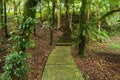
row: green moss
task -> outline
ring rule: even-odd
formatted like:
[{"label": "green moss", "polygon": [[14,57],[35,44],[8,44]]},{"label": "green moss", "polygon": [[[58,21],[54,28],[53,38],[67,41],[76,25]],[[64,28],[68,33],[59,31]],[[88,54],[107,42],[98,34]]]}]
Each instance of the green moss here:
[{"label": "green moss", "polygon": [[71,55],[71,46],[57,46],[52,52],[49,57],[42,77],[42,80],[84,80],[84,77],[83,79],[82,75],[76,65],[72,56]]}]

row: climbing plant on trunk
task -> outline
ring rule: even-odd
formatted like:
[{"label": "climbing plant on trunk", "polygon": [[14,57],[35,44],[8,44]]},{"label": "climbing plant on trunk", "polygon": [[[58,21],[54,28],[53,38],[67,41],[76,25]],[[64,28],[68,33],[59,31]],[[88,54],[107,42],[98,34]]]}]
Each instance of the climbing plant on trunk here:
[{"label": "climbing plant on trunk", "polygon": [[[35,19],[36,13],[36,8],[35,8],[37,4],[38,0],[27,0],[24,7],[24,14],[23,12],[24,17],[23,22],[29,17],[33,18],[34,19]],[[34,23],[34,34],[36,37],[36,27]]]},{"label": "climbing plant on trunk", "polygon": [[29,70],[29,67],[27,65],[27,59],[29,58],[29,54],[26,52],[26,48],[27,49],[31,46],[33,46],[33,42],[30,38],[30,35],[33,29],[33,26],[32,25],[34,22],[32,18],[28,18],[27,20],[26,18],[26,21],[20,25],[19,24],[18,30],[13,31],[11,32],[11,36],[9,40],[14,42],[13,46],[10,52],[6,57],[5,62],[5,66],[3,67],[4,71],[5,72],[1,75],[0,80],[27,80],[27,74]]},{"label": "climbing plant on trunk", "polygon": [[[13,45],[12,49],[11,49],[9,54],[6,56],[5,65],[3,69],[4,69],[4,73],[0,76],[0,80],[27,80],[27,74],[29,70],[28,66],[27,65],[27,60],[29,57],[29,55],[26,50],[27,49],[32,46],[34,46],[34,41],[31,40],[31,35],[32,31],[34,28],[35,21],[34,20],[35,16],[35,12],[34,11],[36,10],[32,9],[36,6],[37,3],[36,0],[28,0],[25,5],[24,13],[23,17],[24,16],[23,22],[20,24],[16,30],[11,32],[11,36],[9,40],[11,41],[12,40],[14,42]],[[36,3],[36,4],[34,3],[35,1]]]}]

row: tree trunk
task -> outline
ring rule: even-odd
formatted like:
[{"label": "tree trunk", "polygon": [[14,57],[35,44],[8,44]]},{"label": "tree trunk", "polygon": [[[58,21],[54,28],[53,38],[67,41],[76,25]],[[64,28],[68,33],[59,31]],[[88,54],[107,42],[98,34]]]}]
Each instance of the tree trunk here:
[{"label": "tree trunk", "polygon": [[66,19],[68,19],[69,8],[68,1],[69,0],[65,0],[65,4],[66,10]]},{"label": "tree trunk", "polygon": [[65,31],[67,31],[71,33],[70,29],[69,18],[70,18],[69,15],[69,4],[68,0],[65,0],[66,13],[66,26]]},{"label": "tree trunk", "polygon": [[23,15],[24,17],[23,22],[25,20],[29,17],[30,17],[34,19],[35,19],[36,15],[36,11],[35,7],[37,4],[37,0],[27,0],[27,1],[24,6],[24,11]]},{"label": "tree trunk", "polygon": [[73,16],[75,16],[75,0],[73,0]]},{"label": "tree trunk", "polygon": [[21,14],[21,6],[20,8],[21,1],[19,0],[19,14]]},{"label": "tree trunk", "polygon": [[[37,4],[37,0],[27,0],[26,4],[25,2],[23,17],[24,16],[23,22],[28,18],[30,17],[34,19],[36,18],[36,11],[35,7]],[[36,36],[36,25],[34,23],[34,36]]]},{"label": "tree trunk", "polygon": [[42,4],[41,0],[40,1],[40,11],[39,9],[40,15],[40,19],[42,19]]},{"label": "tree trunk", "polygon": [[72,26],[72,14],[69,14],[69,27],[71,31],[73,31]]},{"label": "tree trunk", "polygon": [[87,20],[91,19],[90,18],[91,7],[90,0],[88,0],[88,4],[89,3],[87,7],[88,7],[87,10]]},{"label": "tree trunk", "polygon": [[[101,21],[99,20],[98,23],[98,34],[100,34],[101,28]],[[100,20],[101,15],[100,17],[100,6],[97,7],[99,7],[98,10],[98,20],[99,18]]]},{"label": "tree trunk", "polygon": [[6,0],[4,0],[4,33],[5,37],[8,37],[7,24],[7,19],[6,6]]},{"label": "tree trunk", "polygon": [[0,21],[2,29],[3,29],[3,0],[0,0],[0,17],[1,23]]},{"label": "tree trunk", "polygon": [[47,1],[48,7],[48,16],[50,16],[50,6],[49,2],[50,4],[49,0]]},{"label": "tree trunk", "polygon": [[78,52],[81,57],[85,56],[86,44],[87,44],[86,31],[87,33],[86,29],[85,24],[86,26],[86,12],[87,0],[82,0],[82,5],[80,13],[80,24],[79,31],[80,29],[79,41],[80,39],[79,46],[79,52]]},{"label": "tree trunk", "polygon": [[17,15],[17,10],[16,1],[14,0],[14,15]]},{"label": "tree trunk", "polygon": [[55,22],[55,0],[53,0],[52,3],[52,19],[50,31],[50,45],[52,45],[53,39],[53,30]]},{"label": "tree trunk", "polygon": [[57,13],[58,11],[57,16],[58,14],[58,24],[57,29],[60,29],[60,18],[61,20],[60,16],[61,18],[60,9],[60,0],[57,0],[58,9]]},{"label": "tree trunk", "polygon": [[53,9],[52,7],[52,25],[56,24],[55,23],[55,0],[53,0],[52,5]]}]

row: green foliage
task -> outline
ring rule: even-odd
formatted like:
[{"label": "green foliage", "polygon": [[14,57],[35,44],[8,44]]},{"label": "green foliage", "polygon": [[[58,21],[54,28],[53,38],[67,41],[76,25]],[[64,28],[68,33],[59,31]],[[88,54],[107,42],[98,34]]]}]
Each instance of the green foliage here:
[{"label": "green foliage", "polygon": [[77,29],[76,28],[73,32],[72,36],[71,36],[77,47],[78,47],[78,46],[80,42],[79,37],[78,39],[79,35],[79,30]]},{"label": "green foliage", "polygon": [[120,12],[120,8],[119,8],[112,10],[108,12],[99,19],[102,20],[112,14],[118,12]]},{"label": "green foliage", "polygon": [[119,24],[118,19],[119,21],[119,14],[114,14],[110,16],[111,17],[106,18],[106,20],[109,26],[113,28]]},{"label": "green foliage", "polygon": [[11,38],[8,40],[12,40],[14,42],[13,47],[11,51],[6,58],[5,62],[5,66],[3,67],[4,71],[4,72],[1,76],[1,80],[26,80],[27,78],[27,72],[29,71],[29,67],[27,65],[26,59],[28,59],[30,57],[26,51],[25,50],[31,46],[35,45],[34,44],[32,40],[31,42],[30,35],[33,29],[34,20],[32,18],[28,18],[27,20],[18,27],[18,30],[12,31],[11,34]]},{"label": "green foliage", "polygon": [[103,29],[101,29],[100,33],[97,28],[93,28],[95,29],[91,29],[90,32],[90,39],[93,41],[100,41],[109,40],[109,36],[107,31]]},{"label": "green foliage", "polygon": [[[89,40],[96,41],[105,41],[109,40],[109,32],[104,29],[101,28],[100,32],[99,32],[96,24],[90,23],[87,29],[87,33],[89,33],[87,35],[89,36]],[[80,33],[79,35],[80,31],[81,30],[75,29],[73,32],[72,36],[71,36],[73,40],[76,44],[77,48],[78,46],[81,41],[79,38]]]},{"label": "green foliage", "polygon": [[26,60],[29,56],[24,52],[20,51],[14,51],[10,53],[7,57],[5,61],[7,62],[5,62],[4,71],[6,71],[2,74],[1,79],[2,80],[26,80],[27,79],[26,75],[29,70],[29,69],[26,64]]},{"label": "green foliage", "polygon": [[73,24],[72,28],[73,26],[72,30],[71,34],[72,32],[71,37],[73,41],[74,41],[78,48],[78,45],[80,41],[78,38],[79,36],[79,28],[78,30],[79,24]]}]

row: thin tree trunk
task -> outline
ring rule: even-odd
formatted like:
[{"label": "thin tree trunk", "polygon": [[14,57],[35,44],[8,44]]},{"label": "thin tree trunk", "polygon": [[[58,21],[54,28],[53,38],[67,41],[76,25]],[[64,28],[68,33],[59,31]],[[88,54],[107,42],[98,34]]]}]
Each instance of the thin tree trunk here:
[{"label": "thin tree trunk", "polygon": [[50,32],[50,45],[52,45],[53,39],[53,30],[55,22],[55,0],[53,0],[52,3],[52,20]]},{"label": "thin tree trunk", "polygon": [[54,31],[50,30],[50,45],[52,45],[53,39],[53,32]]},{"label": "thin tree trunk", "polygon": [[50,4],[49,0],[47,1],[48,5],[48,20],[51,25],[51,17],[50,8]]},{"label": "thin tree trunk", "polygon": [[14,0],[14,15],[17,15],[17,10],[16,1]]},{"label": "thin tree trunk", "polygon": [[66,19],[68,19],[69,8],[68,1],[69,0],[65,0],[65,4],[66,10]]},{"label": "thin tree trunk", "polygon": [[73,17],[75,14],[75,0],[73,2]]},{"label": "thin tree trunk", "polygon": [[21,14],[21,6],[20,8],[21,1],[19,0],[19,14]]},{"label": "thin tree trunk", "polygon": [[88,5],[87,16],[87,20],[91,19],[90,18],[90,16],[91,6],[90,1]]},{"label": "thin tree trunk", "polygon": [[[61,3],[60,1],[60,14],[62,14],[62,10]],[[61,18],[61,15],[60,16]]]},{"label": "thin tree trunk", "polygon": [[69,15],[69,5],[68,0],[65,0],[66,13],[66,18],[67,22],[66,20],[66,26],[65,31],[67,31],[71,33],[70,29],[69,18],[70,18]]},{"label": "thin tree trunk", "polygon": [[6,0],[4,0],[4,31],[5,35],[4,33],[5,37],[8,37],[7,24],[7,19],[6,6]]},{"label": "thin tree trunk", "polygon": [[0,0],[0,15],[1,25],[3,29],[3,0]]},{"label": "thin tree trunk", "polygon": [[53,0],[52,5],[53,5],[52,14],[52,25],[56,24],[55,23],[55,8],[56,4],[55,6],[55,0]]},{"label": "thin tree trunk", "polygon": [[69,14],[69,27],[71,31],[73,31],[72,26],[72,14]]},{"label": "thin tree trunk", "polygon": [[49,0],[47,1],[48,7],[48,15],[50,18],[50,6],[49,2],[50,4]]},{"label": "thin tree trunk", "polygon": [[40,19],[42,19],[42,1],[40,0],[40,11],[39,9],[40,15]]},{"label": "thin tree trunk", "polygon": [[[101,21],[99,20],[98,23],[98,34],[100,34],[101,26]],[[100,17],[100,8],[99,6],[98,15],[98,20],[99,18],[100,20],[101,15]]]},{"label": "thin tree trunk", "polygon": [[60,0],[57,0],[58,9],[57,13],[58,11],[57,16],[58,14],[58,24],[57,29],[60,29]]}]

